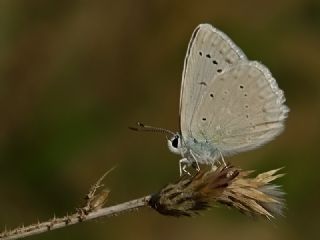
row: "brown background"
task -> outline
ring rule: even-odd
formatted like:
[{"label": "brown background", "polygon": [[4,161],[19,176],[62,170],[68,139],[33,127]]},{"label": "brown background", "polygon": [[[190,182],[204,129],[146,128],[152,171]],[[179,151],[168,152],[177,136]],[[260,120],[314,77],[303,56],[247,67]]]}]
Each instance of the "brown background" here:
[{"label": "brown background", "polygon": [[38,236],[32,239],[246,239],[315,239],[319,234],[320,196],[319,189],[320,93],[320,69],[319,64],[320,42],[320,2],[316,0],[252,1],[247,0],[237,1],[120,0],[114,1],[30,1],[5,0],[0,3],[0,227],[13,227],[22,223],[27,224],[52,217],[54,212],[58,217],[70,211],[81,203],[81,199],[91,184],[106,170],[115,165],[119,166],[107,179],[107,184],[112,190],[109,204],[129,200],[157,190],[165,183],[175,179],[178,174],[178,157],[168,152],[164,136],[131,132],[126,128],[138,120],[175,130],[178,126],[178,106],[180,82],[184,56],[191,33],[199,23],[208,22],[223,30],[240,46],[250,59],[259,60],[269,67],[286,95],[288,104],[291,110],[284,133],[273,142],[257,150],[235,156],[230,159],[233,163],[247,169],[267,170],[283,166],[288,174],[278,182],[284,186],[288,203],[287,217],[273,223],[255,219],[249,219],[235,211],[220,207],[204,213],[201,217],[179,219],[164,217],[150,210],[145,210],[113,218],[96,221]]}]

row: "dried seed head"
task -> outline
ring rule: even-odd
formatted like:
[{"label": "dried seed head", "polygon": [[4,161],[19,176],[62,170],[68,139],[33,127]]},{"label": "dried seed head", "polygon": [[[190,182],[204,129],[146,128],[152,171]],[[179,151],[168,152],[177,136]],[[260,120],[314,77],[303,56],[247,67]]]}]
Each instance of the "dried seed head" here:
[{"label": "dried seed head", "polygon": [[220,196],[225,189],[233,180],[238,174],[238,170],[232,167],[225,167],[217,169],[216,171],[202,171],[198,173],[192,178],[182,177],[175,183],[166,185],[160,192],[153,195],[150,200],[149,205],[162,214],[174,216],[190,216],[198,213],[198,211],[206,209],[210,207],[210,203]]},{"label": "dried seed head", "polygon": [[278,186],[270,184],[270,182],[284,175],[280,174],[275,175],[279,169],[274,170],[260,174],[254,178],[248,177],[253,171],[244,171],[231,166],[226,167],[220,167],[215,170],[201,171],[191,178],[183,177],[173,184],[169,184],[151,197],[149,205],[160,213],[166,215],[179,217],[180,216],[191,216],[197,214],[200,210],[204,210],[210,207],[213,203],[218,202],[235,208],[246,214],[253,215],[260,215],[269,218],[275,215],[281,215],[284,207],[284,201],[283,196],[284,194]]}]

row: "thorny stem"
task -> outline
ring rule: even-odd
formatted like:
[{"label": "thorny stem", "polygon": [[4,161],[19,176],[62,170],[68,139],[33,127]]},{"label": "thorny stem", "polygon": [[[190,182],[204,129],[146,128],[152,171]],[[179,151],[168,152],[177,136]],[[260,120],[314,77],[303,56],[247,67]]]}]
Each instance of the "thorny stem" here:
[{"label": "thorny stem", "polygon": [[150,195],[144,197],[126,202],[112,206],[99,209],[96,210],[87,214],[83,212],[79,211],[71,215],[58,218],[54,218],[48,221],[35,224],[26,227],[22,227],[15,229],[11,231],[6,231],[0,234],[0,240],[9,240],[22,238],[61,228],[73,225],[78,223],[87,221],[103,217],[107,217],[116,216],[122,213],[132,210],[138,209],[147,206],[151,197]]},{"label": "thorny stem", "polygon": [[246,171],[229,165],[227,166],[222,166],[214,170],[203,170],[191,177],[185,176],[179,178],[176,182],[167,184],[158,192],[144,197],[108,207],[102,208],[107,201],[110,190],[100,188],[104,186],[101,182],[110,171],[106,173],[91,187],[89,192],[86,196],[86,204],[81,208],[77,209],[75,213],[59,218],[54,217],[53,219],[24,227],[24,226],[8,231],[6,230],[0,234],[0,240],[16,239],[34,235],[86,221],[103,217],[111,216],[115,216],[128,211],[148,206],[155,210],[159,213],[168,216],[194,216],[200,211],[210,208],[214,203],[218,202],[234,208],[250,216],[261,216],[270,220],[276,216],[282,216],[285,205],[284,193],[279,186],[272,183],[275,180],[285,175],[277,172],[282,169],[275,169],[259,174],[255,177],[249,176],[252,171]]}]

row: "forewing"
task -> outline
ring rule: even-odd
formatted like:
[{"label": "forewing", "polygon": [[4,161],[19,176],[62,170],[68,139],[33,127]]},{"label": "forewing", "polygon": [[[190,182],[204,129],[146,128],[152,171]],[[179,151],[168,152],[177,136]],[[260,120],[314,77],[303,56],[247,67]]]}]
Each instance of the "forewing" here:
[{"label": "forewing", "polygon": [[207,85],[200,101],[199,107],[196,111],[191,126],[192,135],[198,140],[205,140],[211,142],[224,155],[229,155],[233,153],[240,152],[255,148],[271,140],[283,130],[285,119],[289,110],[284,104],[285,100],[282,90],[280,90],[275,80],[271,75],[268,69],[260,63],[253,61],[242,61],[221,74],[216,76]]},{"label": "forewing", "polygon": [[180,125],[182,137],[191,136],[192,132],[191,125],[194,121],[194,114],[199,105],[202,96],[208,85],[213,83],[211,82],[215,80],[215,76],[241,60],[246,59],[246,56],[242,53],[241,49],[234,44],[231,39],[222,32],[208,24],[200,24],[194,31],[190,41],[185,59],[180,96]]}]

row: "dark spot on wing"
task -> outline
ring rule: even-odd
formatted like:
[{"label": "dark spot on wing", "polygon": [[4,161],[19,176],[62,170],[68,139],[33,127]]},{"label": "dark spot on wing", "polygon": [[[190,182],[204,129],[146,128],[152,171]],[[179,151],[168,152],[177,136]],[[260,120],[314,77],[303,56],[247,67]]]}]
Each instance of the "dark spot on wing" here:
[{"label": "dark spot on wing", "polygon": [[199,50],[199,55],[202,56],[202,52],[200,51]]},{"label": "dark spot on wing", "polygon": [[244,85],[241,85],[239,86],[241,90],[242,89],[244,88]]},{"label": "dark spot on wing", "polygon": [[211,58],[211,55],[209,54],[206,55],[207,58]]},{"label": "dark spot on wing", "polygon": [[219,63],[215,60],[213,60],[212,63],[216,65]]},{"label": "dark spot on wing", "polygon": [[206,118],[202,118],[203,121],[206,121]]},{"label": "dark spot on wing", "polygon": [[227,59],[224,60],[229,64],[232,64],[231,60],[227,58]]},{"label": "dark spot on wing", "polygon": [[210,93],[210,97],[213,98],[214,98],[214,94],[212,93]]},{"label": "dark spot on wing", "polygon": [[217,69],[217,72],[220,73],[222,72],[222,69]]},{"label": "dark spot on wing", "polygon": [[207,86],[206,82],[201,82],[198,84],[205,86]]}]

